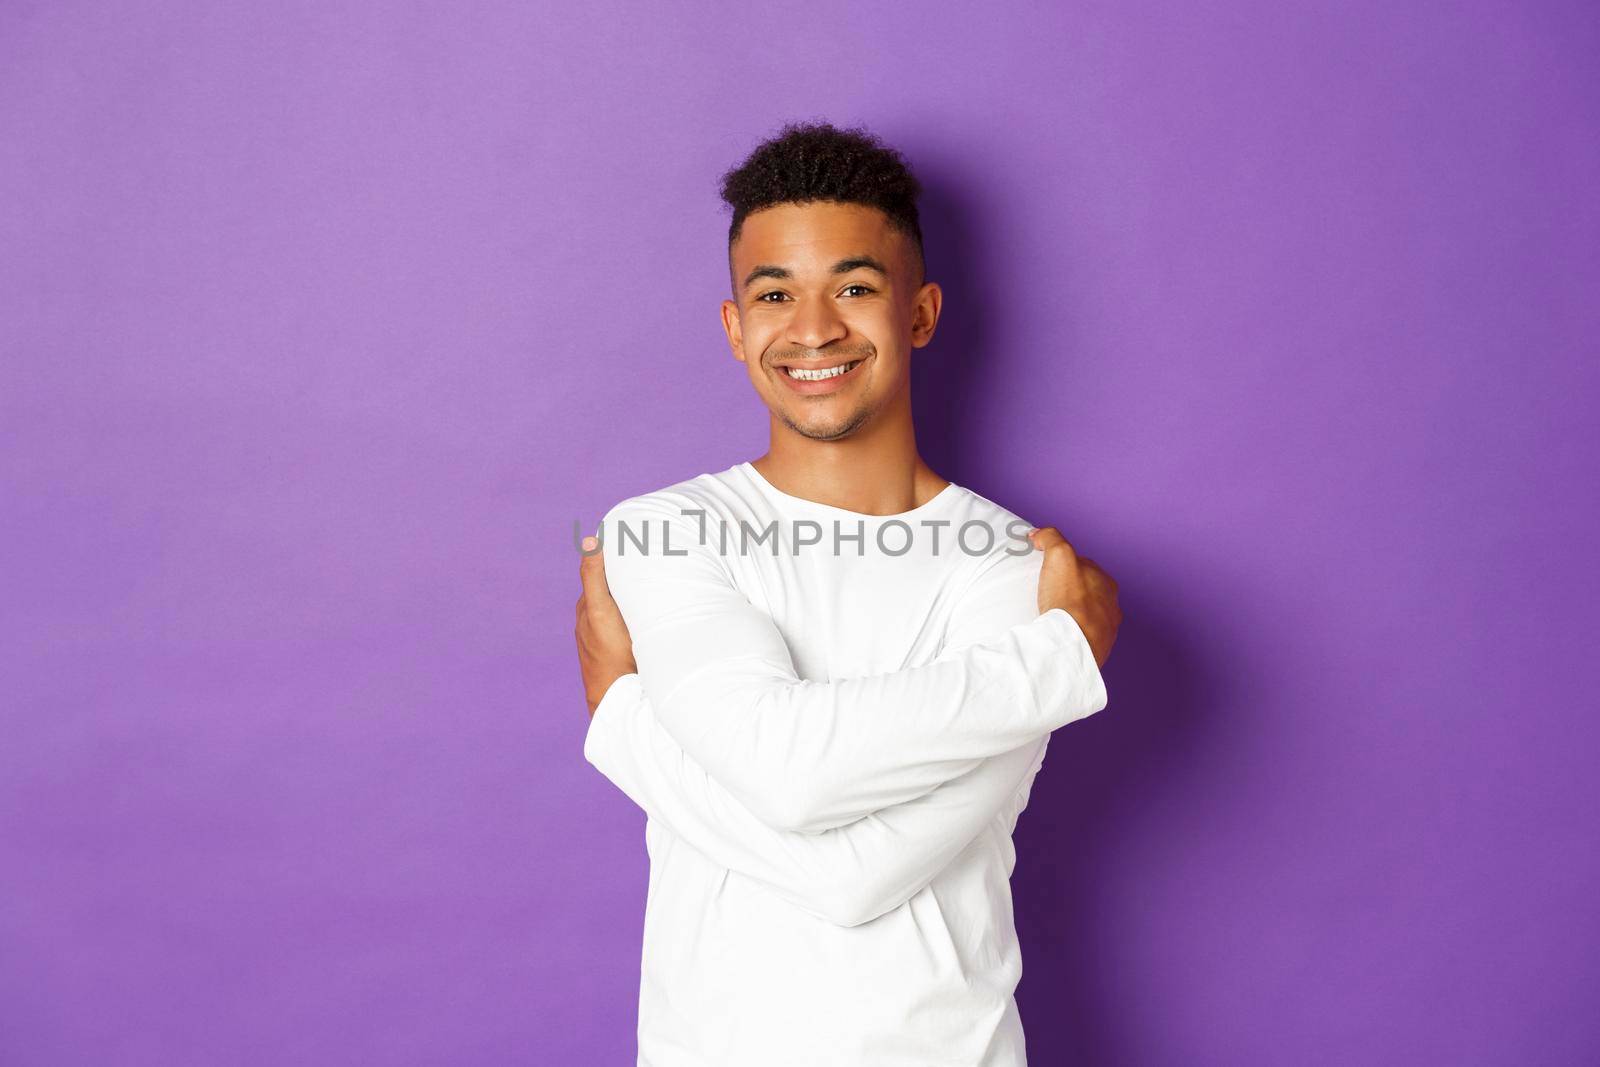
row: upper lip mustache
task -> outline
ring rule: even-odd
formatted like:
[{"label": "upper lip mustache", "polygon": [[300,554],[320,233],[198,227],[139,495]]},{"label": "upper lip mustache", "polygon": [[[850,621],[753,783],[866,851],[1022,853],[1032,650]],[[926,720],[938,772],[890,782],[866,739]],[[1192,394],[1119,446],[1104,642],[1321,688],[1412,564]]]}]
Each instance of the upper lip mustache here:
[{"label": "upper lip mustache", "polygon": [[783,360],[775,361],[773,366],[781,368],[792,367],[814,370],[823,370],[863,360],[866,356],[857,355],[829,360],[820,360],[814,361],[799,359]]}]

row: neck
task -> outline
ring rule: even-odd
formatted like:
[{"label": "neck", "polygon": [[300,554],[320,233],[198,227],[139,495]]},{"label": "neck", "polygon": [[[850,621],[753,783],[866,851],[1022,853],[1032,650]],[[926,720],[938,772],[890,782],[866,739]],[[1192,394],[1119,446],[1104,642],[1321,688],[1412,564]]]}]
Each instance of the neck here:
[{"label": "neck", "polygon": [[949,484],[925,463],[918,452],[908,402],[883,411],[847,437],[832,441],[812,439],[794,431],[776,417],[771,419],[769,452],[751,463],[766,480],[787,494],[868,515],[890,515],[908,511],[932,499]]}]

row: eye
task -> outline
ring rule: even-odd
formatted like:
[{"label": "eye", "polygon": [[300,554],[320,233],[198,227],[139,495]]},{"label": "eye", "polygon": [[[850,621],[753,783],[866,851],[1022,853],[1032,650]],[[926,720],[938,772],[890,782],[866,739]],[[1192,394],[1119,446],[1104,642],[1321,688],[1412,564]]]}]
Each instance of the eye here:
[{"label": "eye", "polygon": [[858,289],[863,290],[864,293],[872,293],[874,290],[867,286],[861,283],[852,283],[846,287],[846,291],[853,289]]},{"label": "eye", "polygon": [[781,301],[768,300],[767,298],[774,296],[787,299],[787,295],[779,291],[768,291],[756,297],[756,302],[776,303]]}]

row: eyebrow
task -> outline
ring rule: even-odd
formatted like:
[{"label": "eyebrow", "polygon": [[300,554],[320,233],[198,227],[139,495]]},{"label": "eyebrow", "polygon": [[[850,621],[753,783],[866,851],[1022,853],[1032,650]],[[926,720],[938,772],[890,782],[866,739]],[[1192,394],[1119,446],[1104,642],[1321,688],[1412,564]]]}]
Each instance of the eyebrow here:
[{"label": "eyebrow", "polygon": [[[843,274],[858,269],[874,270],[886,279],[890,276],[884,265],[874,257],[862,254],[848,257],[840,260],[833,265],[830,273],[834,275]],[[743,281],[743,288],[747,289],[756,281],[763,278],[770,278],[784,280],[793,278],[792,271],[778,265],[762,264],[752,269]]]}]

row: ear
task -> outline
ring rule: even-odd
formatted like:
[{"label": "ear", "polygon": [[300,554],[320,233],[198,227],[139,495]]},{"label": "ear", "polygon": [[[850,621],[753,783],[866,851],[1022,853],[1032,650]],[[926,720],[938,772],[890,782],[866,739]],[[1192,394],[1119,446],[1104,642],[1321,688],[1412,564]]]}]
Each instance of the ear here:
[{"label": "ear", "polygon": [[913,298],[913,310],[911,332],[911,343],[914,348],[924,347],[931,341],[937,324],[942,304],[942,290],[936,282],[926,282]]},{"label": "ear", "polygon": [[742,341],[742,323],[740,319],[738,306],[733,300],[723,300],[721,308],[722,323],[735,359],[741,362],[747,362]]}]

